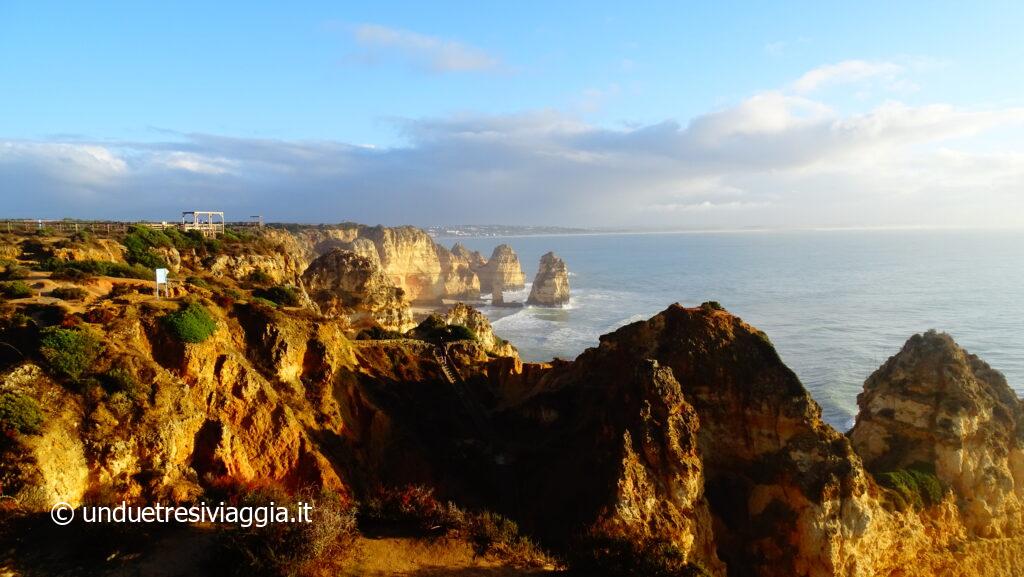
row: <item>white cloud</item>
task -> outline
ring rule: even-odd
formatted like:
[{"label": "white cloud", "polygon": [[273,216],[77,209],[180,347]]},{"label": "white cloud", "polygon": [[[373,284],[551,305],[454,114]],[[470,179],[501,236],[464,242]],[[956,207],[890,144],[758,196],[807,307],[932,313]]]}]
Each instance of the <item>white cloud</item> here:
[{"label": "white cloud", "polygon": [[903,66],[890,62],[873,62],[861,60],[848,60],[826,65],[810,70],[795,81],[791,88],[798,93],[809,93],[830,85],[858,82],[876,78],[893,80],[905,70]]},{"label": "white cloud", "polygon": [[189,206],[214,206],[236,215],[263,214],[268,220],[432,224],[462,222],[667,227],[973,225],[1024,226],[1024,138],[1018,127],[1024,123],[1024,108],[966,109],[943,104],[913,106],[890,100],[862,113],[844,113],[808,96],[775,91],[756,94],[732,106],[693,118],[687,125],[668,121],[622,129],[601,128],[554,110],[492,116],[474,115],[402,120],[395,124],[409,144],[390,149],[328,141],[288,141],[189,134],[161,143],[0,141],[0,184],[7,214],[26,217],[165,218]]},{"label": "white cloud", "polygon": [[498,69],[502,64],[499,59],[478,48],[455,41],[404,30],[373,24],[362,24],[354,28],[353,35],[355,41],[368,51],[369,56],[391,55],[397,56],[418,67],[437,73],[456,72],[490,71]]}]

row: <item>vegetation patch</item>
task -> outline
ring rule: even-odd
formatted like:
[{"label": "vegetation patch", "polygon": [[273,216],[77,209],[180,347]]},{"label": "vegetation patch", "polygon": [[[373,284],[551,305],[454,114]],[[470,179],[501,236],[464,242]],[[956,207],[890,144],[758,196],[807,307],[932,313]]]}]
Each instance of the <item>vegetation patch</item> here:
[{"label": "vegetation patch", "polygon": [[443,318],[435,314],[428,317],[409,333],[411,337],[418,339],[435,343],[442,343],[466,340],[477,340],[476,334],[470,329],[462,325],[454,324],[448,325]]},{"label": "vegetation patch", "polygon": [[43,415],[39,405],[33,398],[23,394],[11,392],[0,393],[0,432],[15,432],[23,434],[38,434],[43,422]]},{"label": "vegetation patch", "polygon": [[42,264],[44,269],[52,271],[52,278],[63,280],[83,280],[93,276],[106,276],[120,278],[134,278],[146,280],[153,280],[153,271],[148,267],[138,264],[134,265],[105,261],[90,260],[80,261],[66,261],[55,259],[50,259]]},{"label": "vegetation patch", "polygon": [[56,374],[77,380],[91,368],[103,349],[101,341],[91,332],[84,329],[72,328],[49,327],[42,331],[40,343],[40,353],[47,362],[49,366]]},{"label": "vegetation patch", "polygon": [[271,301],[281,306],[294,307],[300,305],[300,296],[298,291],[295,287],[282,285],[259,289],[253,291],[254,296],[260,298]]},{"label": "vegetation patch", "polygon": [[570,564],[571,574],[592,577],[710,577],[710,573],[698,564],[687,562],[685,554],[676,546],[666,541],[657,540],[635,541],[610,536],[592,536],[573,548]]},{"label": "vegetation patch", "polygon": [[33,296],[34,292],[28,284],[19,280],[13,281],[0,283],[0,294],[8,298],[13,299],[28,298]]},{"label": "vegetation patch", "polygon": [[398,531],[414,536],[440,536],[463,539],[471,545],[478,556],[492,555],[510,564],[522,566],[538,566],[550,563],[552,559],[538,547],[530,538],[522,534],[515,522],[490,511],[473,512],[464,510],[450,502],[441,502],[435,496],[433,490],[427,487],[412,485],[401,488],[379,489],[360,505],[358,519],[360,527],[372,533],[380,531],[391,533]]},{"label": "vegetation patch", "polygon": [[883,472],[875,476],[879,484],[895,493],[897,505],[902,509],[912,507],[918,510],[938,504],[942,499],[946,490],[935,474],[933,465],[923,463],[916,463],[908,468]]},{"label": "vegetation patch", "polygon": [[196,302],[190,302],[178,311],[167,315],[163,319],[163,323],[173,336],[183,343],[201,343],[208,339],[216,330],[217,322],[206,307]]},{"label": "vegetation patch", "polygon": [[294,515],[299,502],[311,503],[311,522],[285,523],[268,523],[261,527],[256,522],[250,527],[222,527],[220,537],[221,563],[226,574],[273,576],[308,575],[326,563],[345,557],[357,536],[355,508],[333,493],[304,491],[291,495],[276,485],[263,485],[244,488],[226,499],[237,505],[256,507],[270,505],[288,507]]},{"label": "vegetation patch", "polygon": [[129,400],[137,404],[145,402],[148,398],[151,391],[151,387],[138,381],[132,373],[126,369],[121,367],[116,367],[111,369],[101,376],[102,387],[111,395],[122,394]]},{"label": "vegetation patch", "polygon": [[85,299],[87,295],[87,291],[79,287],[59,287],[52,290],[50,294],[52,297],[67,301],[80,301]]},{"label": "vegetation patch", "polygon": [[387,340],[404,338],[404,334],[399,332],[383,328],[379,326],[375,326],[362,330],[355,336],[356,340]]},{"label": "vegetation patch", "polygon": [[723,311],[726,309],[717,301],[706,301],[700,305],[700,308],[707,311]]},{"label": "vegetation patch", "polygon": [[274,282],[274,279],[266,272],[261,269],[256,269],[247,275],[246,280],[252,283],[260,285],[268,285]]},{"label": "vegetation patch", "polygon": [[165,259],[150,249],[157,248],[172,247],[174,244],[170,237],[161,230],[145,226],[133,226],[128,234],[121,240],[126,249],[126,258],[130,264],[137,264],[149,268],[164,268],[168,266]]}]

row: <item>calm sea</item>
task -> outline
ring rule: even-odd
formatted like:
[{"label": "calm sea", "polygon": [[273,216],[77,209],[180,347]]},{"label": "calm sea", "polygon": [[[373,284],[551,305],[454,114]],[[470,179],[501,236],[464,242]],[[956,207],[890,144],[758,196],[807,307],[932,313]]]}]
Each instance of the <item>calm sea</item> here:
[{"label": "calm sea", "polygon": [[[842,431],[850,426],[856,410],[855,399],[866,377],[899,349],[910,335],[934,328],[950,333],[958,343],[1002,372],[1019,394],[1024,391],[1024,231],[824,231],[816,232],[779,232],[581,235],[457,239],[488,257],[495,244],[509,243],[519,255],[529,282],[534,277],[540,256],[551,249],[566,260],[571,274],[572,301],[568,309],[482,307],[499,335],[515,343],[525,360],[540,361],[558,357],[570,359],[597,343],[597,337],[627,323],[648,318],[675,301],[691,307],[713,299],[769,335],[785,362],[795,371],[823,408],[826,419]],[[506,295],[506,300],[526,300],[527,291]],[[456,239],[438,238],[449,247]]]}]

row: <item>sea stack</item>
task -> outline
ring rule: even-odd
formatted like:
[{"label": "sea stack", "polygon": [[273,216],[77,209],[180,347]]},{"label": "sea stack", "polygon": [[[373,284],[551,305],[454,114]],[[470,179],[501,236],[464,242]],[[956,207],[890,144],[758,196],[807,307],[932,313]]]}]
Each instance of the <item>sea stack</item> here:
[{"label": "sea stack", "polygon": [[525,277],[518,256],[508,244],[501,244],[495,248],[488,262],[476,271],[479,278],[481,292],[491,292],[496,288],[500,290],[518,290],[525,287]]},{"label": "sea stack", "polygon": [[570,293],[567,268],[565,262],[551,251],[541,257],[539,269],[534,281],[527,303],[532,305],[551,306],[562,306],[569,303]]}]

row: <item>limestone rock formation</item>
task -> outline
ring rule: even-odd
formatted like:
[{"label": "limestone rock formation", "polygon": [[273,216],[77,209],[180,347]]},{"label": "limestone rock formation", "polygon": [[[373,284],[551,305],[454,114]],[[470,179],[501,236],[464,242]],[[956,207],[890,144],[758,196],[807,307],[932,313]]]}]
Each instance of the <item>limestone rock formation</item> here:
[{"label": "limestone rock formation", "polygon": [[[437,253],[442,267],[443,293],[441,297],[462,300],[478,300],[481,293],[479,279],[471,267],[472,255],[467,255],[466,252],[453,250],[448,252],[443,246],[437,245]],[[456,249],[462,245],[456,245]]]},{"label": "limestone rock formation", "polygon": [[495,248],[490,259],[482,266],[477,265],[476,272],[479,278],[481,290],[485,292],[491,292],[496,286],[501,290],[518,290],[525,287],[525,277],[518,257],[512,248],[506,244],[501,244]]},{"label": "limestone rock formation", "polygon": [[948,334],[931,331],[910,338],[902,349],[866,380],[863,393],[857,397],[860,411],[850,436],[855,448],[869,469],[879,473],[923,466],[934,471],[939,480],[954,491],[967,528],[975,534],[985,537],[1003,537],[1021,534],[1024,529],[1024,406],[999,372],[958,346]]},{"label": "limestone rock formation", "polygon": [[513,454],[514,471],[529,496],[518,505],[525,510],[522,522],[554,542],[574,534],[633,543],[654,541],[673,544],[684,554],[686,563],[703,569],[710,575],[724,575],[724,568],[715,550],[712,518],[704,494],[704,474],[698,442],[699,418],[686,399],[671,369],[653,360],[633,359],[624,364],[619,356],[595,349],[587,360],[555,367],[546,374],[541,393],[514,411],[513,427],[523,435],[515,440],[517,446],[535,448]]},{"label": "limestone rock formation", "polygon": [[124,263],[126,250],[122,244],[112,239],[102,238],[91,238],[85,242],[63,245],[59,244],[48,247],[46,251],[49,257],[67,261],[83,261],[92,260]]},{"label": "limestone rock formation", "polygon": [[546,306],[562,306],[569,303],[570,295],[568,272],[565,262],[551,251],[541,257],[539,268],[531,289],[527,304]]},{"label": "limestone rock formation", "polygon": [[325,315],[347,317],[354,326],[364,326],[375,323],[385,328],[403,332],[415,326],[409,306],[403,297],[403,291],[392,284],[389,279],[372,260],[349,251],[335,249],[313,261],[302,276],[302,280],[311,298]]},{"label": "limestone rock formation", "polygon": [[462,244],[457,242],[452,246],[451,253],[458,259],[468,264],[469,267],[474,271],[486,265],[486,260],[479,251],[471,251]]},{"label": "limestone rock formation", "polygon": [[517,356],[516,349],[507,341],[495,335],[489,321],[485,315],[472,307],[463,303],[457,303],[448,310],[443,317],[446,323],[465,326],[475,334],[477,339],[487,352],[500,356]]}]

